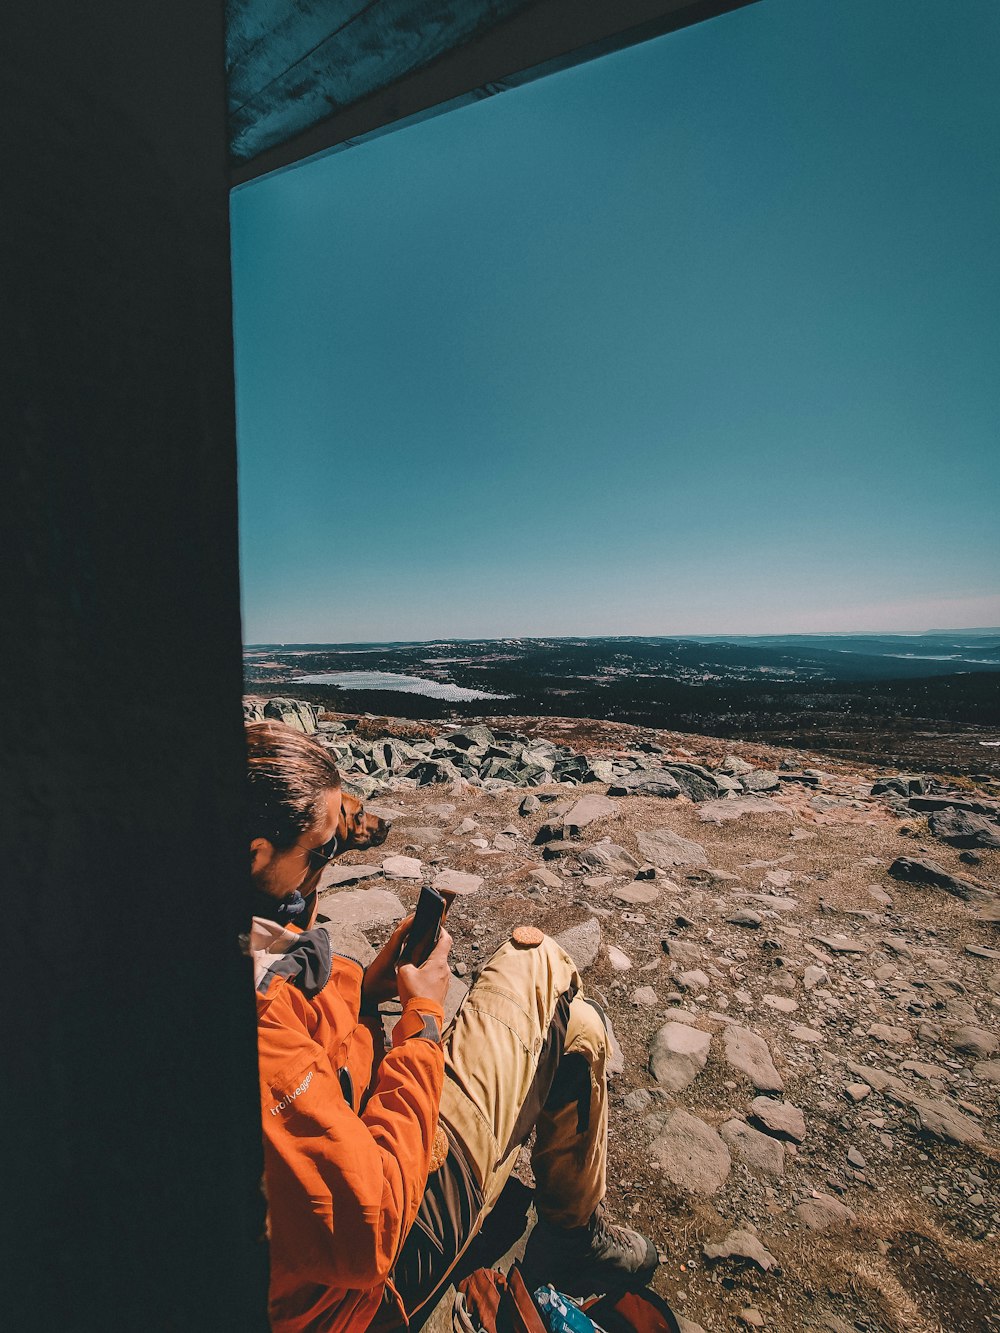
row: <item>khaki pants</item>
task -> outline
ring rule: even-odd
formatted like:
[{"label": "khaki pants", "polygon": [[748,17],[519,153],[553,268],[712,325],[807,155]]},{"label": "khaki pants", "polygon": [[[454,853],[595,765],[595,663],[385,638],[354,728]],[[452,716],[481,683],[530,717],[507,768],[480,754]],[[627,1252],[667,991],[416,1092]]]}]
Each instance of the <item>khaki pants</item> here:
[{"label": "khaki pants", "polygon": [[431,1174],[417,1221],[404,1244],[393,1282],[412,1314],[442,1283],[495,1204],[513,1169],[519,1147],[535,1129],[532,1157],[538,1214],[559,1226],[585,1225],[604,1195],[606,1186],[608,1038],[599,1010],[582,996],[579,975],[570,957],[547,936],[535,948],[506,943],[486,964],[444,1037],[445,1075],[439,1119],[453,1149],[443,1169]]}]

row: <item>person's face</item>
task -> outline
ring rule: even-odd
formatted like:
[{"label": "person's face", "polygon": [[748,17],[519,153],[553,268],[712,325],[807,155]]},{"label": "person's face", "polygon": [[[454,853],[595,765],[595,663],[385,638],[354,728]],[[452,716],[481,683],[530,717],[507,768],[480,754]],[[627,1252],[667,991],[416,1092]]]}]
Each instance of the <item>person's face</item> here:
[{"label": "person's face", "polygon": [[305,897],[315,890],[326,863],[324,859],[311,853],[323,847],[341,832],[343,821],[342,794],[338,787],[325,792],[320,804],[320,813],[313,825],[299,836],[295,844],[287,848],[276,848],[268,839],[258,838],[251,841],[251,878],[256,889],[276,899],[285,899],[297,890]]}]

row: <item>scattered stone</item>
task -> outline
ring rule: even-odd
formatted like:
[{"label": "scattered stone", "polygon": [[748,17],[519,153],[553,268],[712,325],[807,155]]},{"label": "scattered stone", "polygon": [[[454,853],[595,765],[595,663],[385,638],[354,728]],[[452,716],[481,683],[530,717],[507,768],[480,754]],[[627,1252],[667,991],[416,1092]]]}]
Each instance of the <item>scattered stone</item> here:
[{"label": "scattered stone", "polygon": [[609,961],[612,968],[615,972],[625,972],[632,969],[632,963],[628,956],[621,950],[614,945],[608,945],[607,950]]},{"label": "scattered stone", "polygon": [[812,1231],[822,1231],[852,1223],[856,1216],[853,1210],[846,1205],[826,1194],[814,1193],[813,1197],[805,1200],[796,1206],[794,1210],[796,1216],[801,1224]]},{"label": "scattered stone", "polygon": [[761,1312],[755,1307],[743,1307],[739,1313],[739,1317],[742,1323],[747,1327],[756,1329],[766,1327],[766,1322]]},{"label": "scattered stone", "polygon": [[613,874],[632,874],[640,867],[640,863],[622,847],[610,842],[600,842],[579,851],[580,862],[598,869],[605,870]]},{"label": "scattered stone", "polygon": [[784,1175],[785,1159],[784,1146],[779,1140],[752,1127],[742,1120],[734,1118],[724,1122],[719,1131],[720,1135],[735,1156],[745,1162],[749,1168],[758,1174],[777,1180]]},{"label": "scattered stone", "polygon": [[779,1092],[784,1090],[784,1083],[773,1063],[770,1051],[764,1039],[749,1029],[733,1024],[724,1030],[724,1052],[727,1062],[739,1072],[747,1076],[759,1092]]},{"label": "scattered stone", "polygon": [[755,1264],[766,1273],[777,1266],[777,1261],[751,1232],[740,1229],[733,1229],[721,1242],[703,1245],[703,1256],[712,1263],[727,1259],[734,1259]]},{"label": "scattered stone", "polygon": [[786,869],[775,869],[767,872],[764,877],[767,884],[774,888],[785,888],[791,883],[792,877],[792,872]]},{"label": "scattered stone", "polygon": [[867,886],[867,891],[870,897],[876,901],[880,906],[887,907],[891,907],[892,903],[892,899],[888,893],[877,884],[871,884]]},{"label": "scattered stone", "polygon": [[661,1086],[676,1094],[685,1090],[706,1064],[711,1043],[711,1035],[691,1026],[676,1022],[667,1022],[654,1035],[650,1043],[650,1071]]},{"label": "scattered stone", "polygon": [[460,895],[466,895],[474,893],[482,889],[484,882],[483,877],[473,874],[469,874],[449,869],[439,871],[432,882],[434,888],[440,890],[448,890]]},{"label": "scattered stone", "polygon": [[847,1150],[847,1161],[854,1167],[861,1170],[865,1170],[867,1165],[866,1159],[862,1153],[852,1146]]},{"label": "scattered stone", "polygon": [[761,1001],[768,1007],[778,1012],[789,1014],[794,1012],[798,1009],[798,1005],[796,1001],[790,997],[773,995],[774,994],[764,994]]},{"label": "scattered stone", "polygon": [[638,1006],[655,1007],[659,1002],[657,994],[654,988],[650,986],[645,986],[637,988],[632,994],[631,999],[632,1003]]},{"label": "scattered stone", "polygon": [[992,1082],[1000,1083],[1000,1060],[988,1060],[977,1062],[973,1067],[973,1073],[976,1078],[983,1079]]},{"label": "scattered stone", "polygon": [[698,843],[680,837],[667,827],[648,831],[639,831],[635,837],[639,851],[644,860],[662,869],[668,869],[678,866],[695,866],[708,864],[708,858],[704,848]]},{"label": "scattered stone", "polygon": [[759,913],[748,908],[738,908],[725,918],[728,923],[748,928],[757,929],[762,925],[763,919]]},{"label": "scattered stone", "polygon": [[570,955],[578,970],[582,972],[592,965],[596,959],[602,942],[602,934],[600,925],[596,918],[592,918],[587,921],[563,931],[555,937],[556,942]]},{"label": "scattered stone", "polygon": [[651,1155],[670,1182],[690,1192],[708,1195],[715,1194],[725,1182],[731,1170],[731,1156],[717,1132],[700,1119],[679,1107],[669,1113],[651,1145]]},{"label": "scattered stone", "polygon": [[752,1118],[758,1122],[768,1132],[778,1137],[800,1143],[804,1140],[806,1131],[804,1116],[799,1108],[788,1102],[775,1100],[768,1097],[755,1097],[750,1108]]},{"label": "scattered stone", "polygon": [[522,816],[525,816],[536,813],[541,807],[542,804],[537,795],[529,794],[522,801],[519,807],[519,811]]},{"label": "scattered stone", "polygon": [[871,1086],[866,1083],[860,1082],[855,1082],[847,1085],[845,1089],[846,1093],[854,1103],[859,1103],[870,1095],[872,1091]]},{"label": "scattered stone", "polygon": [[826,986],[830,980],[829,974],[825,968],[815,965],[808,965],[805,969],[803,977],[803,983],[806,990],[811,991],[819,986]]}]

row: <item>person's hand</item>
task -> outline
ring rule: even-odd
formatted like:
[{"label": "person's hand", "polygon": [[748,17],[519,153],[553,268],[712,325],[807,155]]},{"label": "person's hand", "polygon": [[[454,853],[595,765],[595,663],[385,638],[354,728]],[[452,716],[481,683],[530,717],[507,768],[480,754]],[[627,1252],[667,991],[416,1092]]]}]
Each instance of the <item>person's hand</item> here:
[{"label": "person's hand", "polygon": [[397,994],[396,963],[407,934],[415,919],[412,912],[396,926],[389,939],[365,970],[361,991],[361,1006],[363,1010],[370,1011],[383,1001],[395,998]]},{"label": "person's hand", "polygon": [[452,938],[443,928],[433,951],[420,968],[410,964],[402,964],[395,970],[399,997],[404,1006],[410,998],[417,997],[438,1002],[443,1008],[450,981],[448,959]]}]

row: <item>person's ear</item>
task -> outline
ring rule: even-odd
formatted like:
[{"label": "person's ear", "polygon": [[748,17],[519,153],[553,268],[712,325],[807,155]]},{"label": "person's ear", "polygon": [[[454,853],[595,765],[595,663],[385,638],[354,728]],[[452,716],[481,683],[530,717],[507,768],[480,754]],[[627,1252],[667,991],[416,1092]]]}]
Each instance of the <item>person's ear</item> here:
[{"label": "person's ear", "polygon": [[275,852],[274,846],[269,840],[259,837],[252,840],[250,845],[251,855],[251,876],[255,877],[262,873],[272,862]]}]

